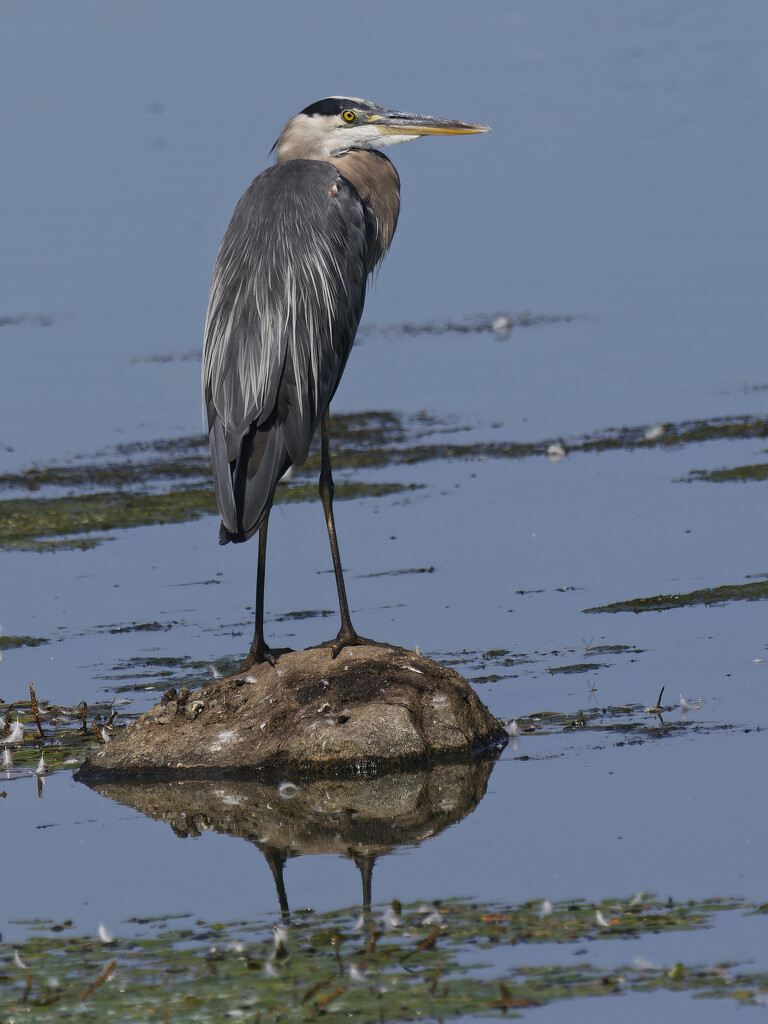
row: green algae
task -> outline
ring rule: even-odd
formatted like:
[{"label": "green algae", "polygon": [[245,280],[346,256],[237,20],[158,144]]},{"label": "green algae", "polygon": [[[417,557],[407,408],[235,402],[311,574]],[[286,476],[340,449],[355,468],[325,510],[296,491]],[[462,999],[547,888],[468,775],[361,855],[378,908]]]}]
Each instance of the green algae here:
[{"label": "green algae", "polygon": [[[593,641],[585,642],[584,646],[577,648],[569,647],[558,650],[532,651],[512,651],[502,648],[484,651],[436,652],[435,656],[444,664],[449,665],[465,676],[472,685],[489,680],[488,671],[491,670],[494,679],[514,679],[522,673],[537,677],[544,672],[551,675],[585,674],[593,670],[613,667],[626,657],[632,662],[643,652],[642,648],[624,644],[603,644],[595,645]],[[587,659],[598,658],[595,662]]]},{"label": "green algae", "polygon": [[203,679],[208,680],[228,675],[236,670],[238,663],[235,659],[221,659],[215,662],[195,660],[187,656],[157,656],[151,655],[130,657],[119,662],[110,670],[103,673],[100,678],[110,683],[109,692],[118,694],[151,692],[166,690],[170,685],[198,687]]},{"label": "green algae", "polygon": [[768,599],[768,581],[760,580],[754,582],[730,585],[724,585],[677,594],[665,594],[616,602],[606,605],[583,609],[587,613],[605,613],[659,611],[686,607],[719,605],[739,601],[756,601]]},{"label": "green algae", "polygon": [[[100,492],[86,495],[54,498],[25,498],[0,501],[0,549],[42,551],[57,549],[93,547],[99,540],[91,536],[84,540],[78,535],[100,533],[139,526],[158,525],[187,522],[217,512],[213,488],[175,490],[162,494],[135,493],[130,491]],[[416,490],[418,485],[352,483],[343,480],[336,487],[335,500],[346,500],[387,495]],[[313,500],[316,496],[316,488],[305,485],[283,489],[276,497],[276,503]]]},{"label": "green algae", "polygon": [[[519,716],[511,730],[511,735],[533,739],[555,735],[567,735],[577,730],[592,735],[596,745],[609,740],[616,747],[685,735],[710,733],[732,730],[734,726],[724,723],[713,723],[690,717],[679,704],[651,708],[636,703],[625,705],[597,706],[572,712],[542,711]],[[527,746],[526,759],[551,756],[549,750],[538,756],[535,747]],[[690,710],[700,711],[699,706]]]},{"label": "green algae", "polygon": [[[20,473],[0,475],[0,492],[24,491],[25,496],[0,499],[0,549],[31,550],[86,549],[99,543],[111,531],[149,525],[181,523],[216,513],[206,438],[196,436],[120,445],[102,458],[79,459],[69,465],[33,466]],[[415,490],[420,485],[362,479],[360,474],[440,460],[519,459],[544,455],[555,440],[569,453],[678,447],[710,440],[768,438],[768,418],[746,416],[666,424],[660,433],[649,434],[644,426],[620,428],[569,440],[555,439],[526,443],[490,440],[461,442],[456,438],[470,427],[423,413],[409,418],[384,410],[333,417],[333,448],[337,499],[377,498]],[[277,488],[276,502],[316,501],[320,453],[316,442],[304,466],[294,469],[293,479]],[[768,466],[694,473],[689,479],[763,479]]]},{"label": "green algae", "polygon": [[685,479],[688,482],[701,481],[705,482],[722,483],[739,482],[743,483],[750,482],[761,482],[768,479],[768,464],[759,464],[707,471],[703,470],[692,470]]},{"label": "green algae", "polygon": [[584,662],[569,665],[549,667],[547,671],[552,675],[559,674],[579,674],[593,671],[602,668],[606,668],[610,666],[604,664],[593,662],[582,663]]},{"label": "green algae", "polygon": [[[277,925],[273,917],[229,924],[175,918],[127,922],[130,937],[80,936],[71,922],[26,922],[29,937],[15,948],[0,946],[0,1009],[8,1017],[48,1023],[73,1016],[86,1021],[181,1021],[218,1022],[236,1019],[277,1022],[450,1019],[471,1015],[514,1016],[521,1009],[560,1001],[635,992],[675,992],[697,997],[727,998],[744,1005],[761,1005],[768,990],[768,974],[745,965],[685,963],[685,935],[727,919],[733,925],[757,912],[756,906],[734,898],[663,902],[640,894],[632,898],[591,903],[578,899],[550,904],[540,899],[517,905],[449,900],[436,905],[378,907],[362,915],[357,908],[319,915],[309,911]],[[572,958],[575,944],[587,954],[592,942],[615,944],[662,933],[679,935],[675,960],[653,966],[634,963],[629,952],[621,966],[608,970]],[[523,951],[534,944],[540,950],[530,960]]]},{"label": "green algae", "polygon": [[13,649],[21,647],[34,647],[39,646],[48,642],[47,638],[43,638],[28,636],[6,636],[0,635],[0,651]]},{"label": "green algae", "polygon": [[76,535],[98,533],[141,525],[152,525],[182,522],[215,512],[215,500],[211,490],[184,490],[161,495],[126,492],[104,492],[86,495],[55,498],[28,498],[0,501],[0,548],[43,551],[55,547],[60,548],[80,546]]}]

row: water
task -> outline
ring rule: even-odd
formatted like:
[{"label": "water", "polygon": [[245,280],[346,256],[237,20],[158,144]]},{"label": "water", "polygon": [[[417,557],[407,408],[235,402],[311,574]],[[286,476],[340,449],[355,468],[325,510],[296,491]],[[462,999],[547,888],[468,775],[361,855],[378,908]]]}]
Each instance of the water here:
[{"label": "water", "polygon": [[[0,473],[91,456],[123,442],[190,436],[201,428],[198,361],[181,357],[199,350],[213,256],[232,209],[290,114],[325,94],[347,91],[388,105],[490,123],[491,136],[421,142],[390,152],[403,181],[403,212],[393,248],[370,293],[363,330],[335,402],[338,411],[429,412],[445,425],[446,441],[569,441],[612,429],[766,413],[764,274],[766,137],[765,6],[744,0],[735,18],[718,3],[494,3],[471,9],[459,3],[389,4],[386,18],[351,5],[263,5],[32,3],[3,9],[0,36],[1,131],[5,203],[0,261],[0,395]],[[730,894],[765,901],[764,817],[766,633],[761,601],[614,615],[583,611],[617,601],[738,584],[765,571],[763,484],[682,482],[690,471],[765,462],[765,441],[757,439],[547,458],[435,461],[365,473],[367,479],[421,484],[419,491],[340,505],[337,513],[355,625],[359,630],[458,664],[500,719],[619,705],[651,706],[663,684],[666,703],[702,698],[698,730],[624,744],[618,733],[527,734],[502,754],[478,809],[439,837],[378,860],[372,877],[375,901],[472,897],[483,900],[628,896],[639,889],[680,899]],[[90,552],[1,553],[3,633],[52,638],[48,645],[5,652],[0,667],[0,697],[20,700],[33,679],[39,696],[63,705],[106,698],[130,658],[185,656],[206,662],[245,653],[255,578],[255,549],[218,547],[215,519],[117,532]],[[223,921],[278,909],[272,875],[254,845],[214,834],[182,842],[165,826],[56,774],[39,801],[34,778],[8,782],[2,808],[4,860],[14,872],[2,895],[3,936],[12,941],[24,930],[9,922],[39,916],[131,934],[128,916],[175,912]],[[276,645],[306,646],[335,633],[334,617],[284,620],[292,611],[335,608],[321,508],[301,503],[278,507],[271,523],[267,631]],[[330,909],[359,901],[361,879],[349,859],[309,855],[288,861],[285,882],[291,906]],[[398,324],[431,325],[526,311],[572,318],[510,333],[398,333]],[[755,959],[760,925],[716,928],[688,948],[693,959]],[[170,627],[150,634],[112,630],[152,620]],[[491,650],[507,651],[520,663],[501,669]],[[134,710],[155,702],[149,693],[132,695]],[[590,672],[557,671],[593,661]]]}]

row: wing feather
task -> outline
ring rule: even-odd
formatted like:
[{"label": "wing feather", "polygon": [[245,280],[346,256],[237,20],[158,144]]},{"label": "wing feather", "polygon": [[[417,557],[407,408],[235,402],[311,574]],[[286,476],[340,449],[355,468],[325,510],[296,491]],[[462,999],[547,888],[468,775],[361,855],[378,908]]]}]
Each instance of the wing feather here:
[{"label": "wing feather", "polygon": [[269,510],[277,481],[290,465],[303,463],[321,417],[333,397],[351,349],[363,307],[370,248],[375,237],[375,222],[355,189],[331,163],[296,160],[276,164],[257,177],[238,204],[223,239],[214,268],[206,326],[203,359],[203,386],[210,433],[214,482],[227,540],[245,540],[254,533]]}]

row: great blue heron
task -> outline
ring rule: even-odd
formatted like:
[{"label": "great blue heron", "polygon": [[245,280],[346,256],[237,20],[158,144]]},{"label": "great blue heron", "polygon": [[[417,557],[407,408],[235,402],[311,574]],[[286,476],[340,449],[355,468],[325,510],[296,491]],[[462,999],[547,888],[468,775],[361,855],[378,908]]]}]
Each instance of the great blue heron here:
[{"label": "great blue heron", "polygon": [[291,465],[302,465],[319,424],[321,432],[321,467],[319,488],[327,524],[342,622],[330,652],[335,657],[344,646],[369,642],[357,636],[350,619],[333,515],[328,410],[350,353],[363,308],[367,278],[389,249],[399,214],[399,177],[393,165],[378,149],[429,134],[458,135],[488,132],[485,126],[393,111],[359,99],[331,97],[310,105],[290,120],[276,142],[277,162],[255,179],[238,203],[219,249],[213,272],[203,352],[203,390],[207,412],[214,483],[221,520],[219,543],[243,542],[259,530],[259,541],[254,638],[242,668],[273,658],[264,640],[263,621],[267,525],[276,485]]}]

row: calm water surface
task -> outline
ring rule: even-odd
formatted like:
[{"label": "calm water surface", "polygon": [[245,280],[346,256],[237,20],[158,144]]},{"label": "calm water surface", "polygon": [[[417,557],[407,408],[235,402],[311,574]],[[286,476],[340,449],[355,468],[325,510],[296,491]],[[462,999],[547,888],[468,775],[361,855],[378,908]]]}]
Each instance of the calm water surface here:
[{"label": "calm water surface", "polygon": [[[201,430],[198,352],[213,258],[230,213],[289,116],[327,93],[361,94],[387,105],[489,123],[489,137],[421,142],[391,151],[404,185],[402,219],[393,248],[370,293],[361,337],[336,398],[337,410],[432,414],[452,441],[573,441],[588,432],[766,413],[765,306],[766,6],[755,0],[733,11],[717,3],[493,2],[477,6],[390,3],[385,19],[344,2],[329,11],[316,5],[92,3],[6,5],[0,15],[0,84],[9,101],[0,113],[5,197],[0,255],[0,473],[94,456],[122,443],[188,436]],[[630,896],[639,890],[680,899],[730,895],[766,901],[766,663],[765,607],[745,601],[640,614],[584,612],[612,602],[742,583],[766,573],[764,483],[685,482],[689,472],[766,462],[764,440],[520,459],[446,460],[366,472],[366,478],[422,485],[403,496],[344,503],[337,516],[357,629],[458,664],[498,718],[632,705],[703,700],[686,719],[700,726],[659,738],[637,710],[632,742],[595,731],[525,735],[503,753],[477,810],[442,835],[377,861],[372,882],[376,902],[465,896],[502,901]],[[185,656],[208,663],[245,653],[255,578],[256,547],[218,548],[214,518],[119,532],[87,552],[0,553],[3,633],[52,638],[56,643],[6,652],[0,664],[0,698],[21,699],[34,679],[39,696],[63,705],[109,698],[130,659]],[[272,875],[255,845],[212,833],[182,842],[170,829],[57,774],[39,801],[34,778],[12,778],[1,806],[4,861],[14,879],[3,887],[2,932],[7,941],[24,932],[14,921],[40,916],[130,935],[129,916],[178,912],[223,921],[278,909]],[[320,505],[280,506],[273,517],[267,592],[269,634],[277,645],[307,646],[336,633],[335,617],[285,618],[335,607]],[[358,903],[361,880],[351,860],[317,855],[290,860],[284,874],[290,904],[325,909]],[[686,958],[760,960],[766,937],[763,919],[690,937]],[[397,331],[398,324],[432,326],[527,312],[570,318],[509,333]],[[170,626],[164,632],[114,634],[117,627],[154,620]],[[676,959],[672,941],[659,937],[648,959]],[[142,710],[158,697],[138,692],[130,709]]]}]

